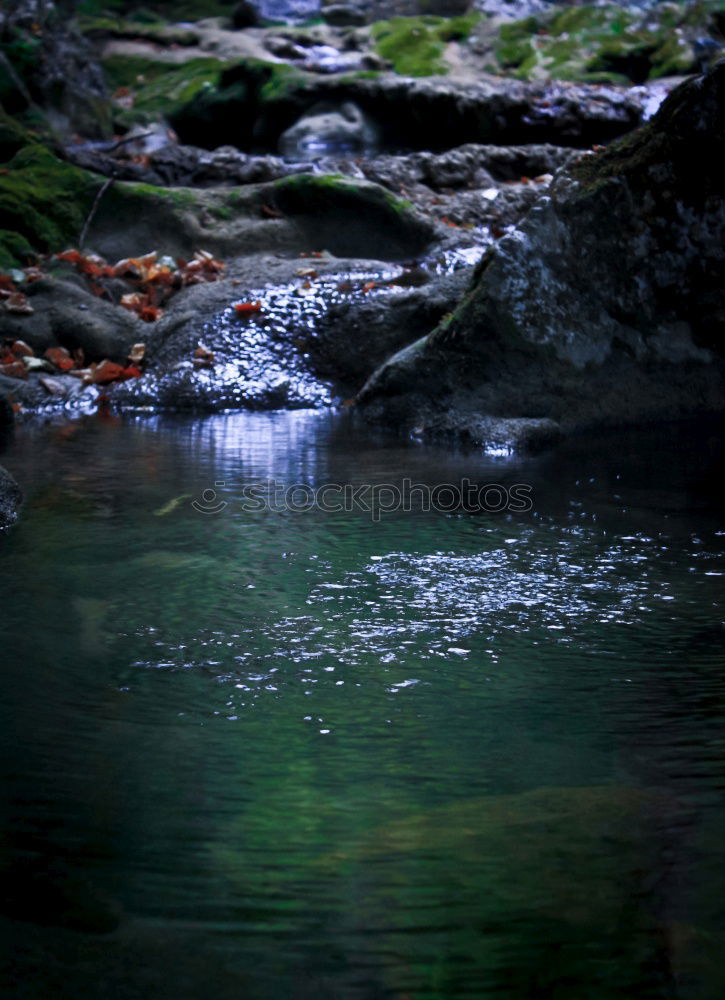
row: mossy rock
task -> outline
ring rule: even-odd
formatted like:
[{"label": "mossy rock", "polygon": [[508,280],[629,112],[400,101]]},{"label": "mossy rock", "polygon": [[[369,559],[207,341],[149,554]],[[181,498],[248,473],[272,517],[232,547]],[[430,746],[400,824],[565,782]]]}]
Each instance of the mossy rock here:
[{"label": "mossy rock", "polygon": [[417,77],[446,73],[446,67],[442,60],[444,44],[425,22],[426,18],[394,18],[387,22],[379,22],[372,28],[378,54],[392,63],[395,71],[406,76]]},{"label": "mossy rock", "polygon": [[8,115],[0,107],[0,162],[4,163],[11,159],[25,146],[37,141],[21,124],[18,120]]},{"label": "mossy rock", "polygon": [[83,224],[102,180],[59,159],[48,149],[41,145],[33,144],[22,148],[6,165],[6,172],[0,173],[0,215],[4,228],[0,236],[0,266],[8,267],[23,263],[32,252],[48,253],[57,251],[78,240]]},{"label": "mossy rock", "polygon": [[417,212],[411,203],[396,197],[377,184],[352,180],[336,175],[297,174],[277,181],[271,185],[275,207],[285,215],[292,217],[307,239],[311,250],[326,249],[337,255],[369,257],[388,260],[403,259],[420,253],[432,240],[434,233],[431,223]]},{"label": "mossy rock", "polygon": [[396,72],[406,76],[416,77],[445,74],[449,70],[443,58],[447,42],[463,40],[468,37],[480,18],[476,12],[451,19],[432,16],[412,17],[396,17],[386,21],[379,21],[373,25],[372,34],[378,55],[392,63]]},{"label": "mossy rock", "polygon": [[146,121],[162,116],[171,120],[189,104],[197,99],[203,100],[216,93],[222,72],[228,64],[215,58],[200,58],[176,65],[139,57],[113,55],[105,59],[103,65],[110,88],[127,87],[133,96],[133,107],[120,113],[116,110],[116,119],[126,124],[139,121]]},{"label": "mossy rock", "polygon": [[183,47],[196,45],[200,39],[198,33],[191,28],[177,27],[163,22],[151,23],[140,21],[128,21],[107,16],[81,17],[78,26],[84,34],[90,37],[111,37],[127,39],[140,39],[165,46],[174,45]]},{"label": "mossy rock", "polygon": [[714,6],[703,1],[687,7],[669,2],[640,14],[613,4],[601,7],[585,6],[564,9],[555,6],[552,11],[502,25],[493,49],[499,65],[505,70],[514,70],[518,79],[550,78],[593,83],[642,83],[650,79],[693,72],[697,69],[689,40],[695,29],[706,35]]},{"label": "mossy rock", "polygon": [[297,69],[283,64],[275,64],[253,59],[248,59],[222,69],[215,86],[202,85],[192,99],[171,111],[168,118],[183,142],[208,148],[229,144],[248,151],[258,146],[272,145],[284,129],[291,125],[305,106],[305,100],[299,96],[304,90],[305,75]]}]

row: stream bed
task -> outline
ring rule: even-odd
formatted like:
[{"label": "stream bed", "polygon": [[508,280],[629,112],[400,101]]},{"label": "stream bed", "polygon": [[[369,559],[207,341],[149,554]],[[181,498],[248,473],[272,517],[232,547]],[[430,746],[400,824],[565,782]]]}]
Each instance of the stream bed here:
[{"label": "stream bed", "polygon": [[725,530],[713,482],[724,455],[714,426],[692,425],[574,438],[548,454],[522,460],[412,443],[358,425],[350,413],[293,412],[121,418],[106,414],[18,426],[1,457],[27,495],[22,519],[0,539],[3,825],[2,992],[19,998],[400,998],[722,998],[725,675],[722,666]]}]

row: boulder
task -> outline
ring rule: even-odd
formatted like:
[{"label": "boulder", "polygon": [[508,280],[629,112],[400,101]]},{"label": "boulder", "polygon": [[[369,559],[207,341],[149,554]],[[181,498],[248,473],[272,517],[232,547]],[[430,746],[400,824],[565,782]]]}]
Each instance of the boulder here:
[{"label": "boulder", "polygon": [[17,520],[18,510],[22,497],[20,489],[14,478],[0,465],[0,530],[6,528]]},{"label": "boulder", "polygon": [[725,408],[724,368],[725,340],[725,254],[722,249],[725,230],[725,60],[705,76],[689,80],[673,92],[650,123],[604,150],[585,156],[557,178],[520,226],[489,251],[477,269],[474,282],[456,312],[429,335],[405,349],[378,369],[360,395],[360,406],[370,418],[413,429],[444,430],[487,443],[508,418],[535,422],[515,432],[512,447],[542,437],[548,440],[554,430],[674,418]]},{"label": "boulder", "polygon": [[333,26],[338,27],[360,26],[366,24],[366,16],[365,12],[361,6],[347,3],[331,3],[323,6],[322,15],[326,23]]},{"label": "boulder", "polygon": [[256,27],[260,25],[261,21],[259,13],[256,5],[248,0],[241,0],[236,4],[232,13],[232,24],[234,28],[239,30],[250,27]]},{"label": "boulder", "polygon": [[314,105],[293,125],[282,134],[279,141],[280,153],[290,158],[309,160],[336,153],[358,153],[368,152],[378,143],[379,131],[373,120],[352,101],[346,101],[341,103],[323,102]]},{"label": "boulder", "polygon": [[12,340],[25,340],[39,356],[49,347],[60,345],[72,351],[81,347],[87,361],[99,361],[105,358],[123,364],[131,344],[143,338],[142,324],[132,313],[112,303],[99,298],[75,281],[44,278],[26,286],[28,300],[34,311],[28,315],[0,312],[0,337]]}]

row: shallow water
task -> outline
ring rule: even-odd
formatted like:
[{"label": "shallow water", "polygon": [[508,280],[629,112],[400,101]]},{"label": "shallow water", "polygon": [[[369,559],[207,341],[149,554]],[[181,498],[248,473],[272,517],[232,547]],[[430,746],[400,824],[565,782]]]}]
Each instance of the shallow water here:
[{"label": "shallow water", "polygon": [[[22,997],[460,997],[722,997],[721,973],[725,684],[721,650],[725,533],[713,484],[723,454],[714,429],[702,426],[576,439],[547,456],[520,461],[410,444],[360,427],[347,415],[301,412],[160,419],[92,418],[19,428],[1,458],[24,486],[28,501],[20,525],[0,539],[4,848],[3,995]],[[531,511],[421,510],[421,490],[397,512],[382,485],[461,483],[531,486]],[[378,485],[350,511],[309,509],[309,490],[281,497],[292,484]],[[457,491],[437,494],[440,506],[455,508]]]}]

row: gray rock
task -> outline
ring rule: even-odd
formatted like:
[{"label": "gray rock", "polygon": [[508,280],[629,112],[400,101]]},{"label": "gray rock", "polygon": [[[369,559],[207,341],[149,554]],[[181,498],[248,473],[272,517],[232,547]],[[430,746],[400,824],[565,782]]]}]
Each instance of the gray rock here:
[{"label": "gray rock", "polygon": [[323,102],[314,105],[293,125],[282,134],[279,141],[280,153],[290,158],[309,160],[336,153],[364,153],[373,149],[379,139],[379,130],[373,120],[353,102],[346,101],[339,104]]},{"label": "gray rock", "polygon": [[672,417],[725,409],[724,367],[725,341],[725,295],[723,283],[725,220],[725,182],[721,167],[725,153],[725,61],[706,76],[688,81],[672,93],[650,124],[596,155],[587,156],[558,177],[516,231],[492,248],[477,269],[476,281],[451,319],[396,356],[376,372],[359,397],[364,411],[373,419],[436,431],[444,414],[457,433],[477,437],[481,419],[521,418],[553,421],[565,430]]},{"label": "gray rock", "polygon": [[320,15],[320,0],[256,0],[256,5],[262,18],[273,21],[279,21],[290,22],[310,20]]},{"label": "gray rock", "polygon": [[361,7],[356,5],[343,3],[332,3],[322,7],[322,15],[327,24],[338,27],[360,26],[366,24],[366,13]]},{"label": "gray rock", "polygon": [[71,350],[82,347],[87,361],[107,359],[123,363],[131,344],[141,339],[142,325],[133,314],[115,304],[98,298],[74,280],[43,279],[28,285],[26,293],[34,311],[32,315],[18,315],[0,311],[0,337],[25,340],[39,356],[49,347],[61,345]]},{"label": "gray rock", "polygon": [[18,509],[22,500],[22,495],[16,480],[0,465],[0,531],[16,521],[18,516]]}]

